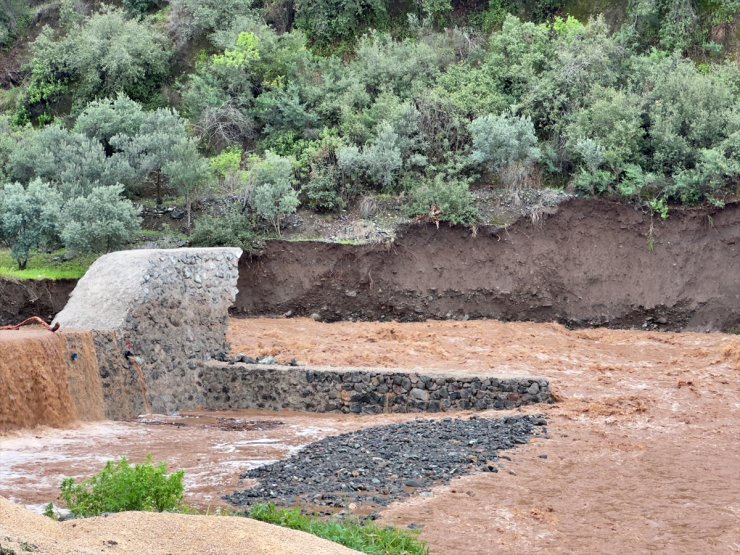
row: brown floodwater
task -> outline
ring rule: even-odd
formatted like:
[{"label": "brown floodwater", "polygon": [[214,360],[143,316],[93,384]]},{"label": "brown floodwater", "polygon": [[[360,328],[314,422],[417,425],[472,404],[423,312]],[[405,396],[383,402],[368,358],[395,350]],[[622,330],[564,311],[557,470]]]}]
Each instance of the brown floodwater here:
[{"label": "brown floodwater", "polygon": [[[572,331],[555,324],[503,323],[495,321],[400,323],[319,323],[306,319],[233,319],[230,331],[233,351],[317,365],[422,368],[547,376],[561,401],[553,406],[534,406],[515,411],[486,411],[485,416],[539,412],[547,415],[550,439],[538,439],[509,452],[500,473],[471,474],[383,510],[381,523],[419,527],[433,554],[562,553],[740,553],[740,337],[725,334],[667,333],[597,329]],[[136,462],[150,454],[186,471],[188,502],[204,509],[219,507],[221,495],[250,484],[238,481],[240,472],[283,456],[318,438],[419,415],[352,416],[240,411],[232,413],[198,412],[169,417],[150,415],[137,422],[98,422],[64,430],[41,429],[0,438],[0,495],[37,507],[55,498],[62,476],[86,477],[98,471],[106,460],[126,455]]]},{"label": "brown floodwater", "polygon": [[150,414],[140,416],[136,422],[115,422],[107,421],[81,424],[71,429],[36,428],[33,433],[19,432],[0,437],[0,495],[39,512],[49,502],[57,503],[61,481],[66,477],[87,478],[99,472],[107,461],[126,457],[132,462],[143,462],[150,454],[155,462],[166,461],[172,470],[185,470],[186,503],[201,510],[228,506],[220,496],[249,486],[251,482],[240,480],[239,476],[249,469],[287,457],[302,446],[327,436],[412,417],[408,414],[389,417],[343,417],[336,415],[241,410],[237,411],[194,411],[172,416]]},{"label": "brown floodwater", "polygon": [[543,412],[548,418],[549,440],[537,440],[505,454],[513,460],[500,472],[469,475],[424,495],[396,503],[382,513],[381,523],[419,527],[433,554],[560,553],[740,553],[740,337],[725,334],[669,333],[599,329],[571,331],[557,324],[505,323],[494,321],[399,323],[356,323],[320,324],[307,319],[246,319],[231,321],[232,349],[256,356],[271,354],[283,362],[294,357],[303,363],[342,366],[383,366],[532,374],[548,377],[562,401],[554,405],[529,407],[516,412]]}]

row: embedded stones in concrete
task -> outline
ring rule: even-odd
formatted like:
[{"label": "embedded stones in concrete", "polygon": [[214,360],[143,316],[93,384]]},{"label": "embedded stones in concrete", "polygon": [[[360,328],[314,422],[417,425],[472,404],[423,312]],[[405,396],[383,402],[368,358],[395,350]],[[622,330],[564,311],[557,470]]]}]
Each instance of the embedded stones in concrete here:
[{"label": "embedded stones in concrete", "polygon": [[[65,329],[91,330],[98,332],[96,345],[105,391],[123,384],[128,395],[123,400],[106,395],[106,413],[112,417],[135,416],[143,405],[145,389],[152,409],[157,412],[168,412],[204,406],[204,399],[196,383],[198,374],[216,354],[228,350],[226,335],[228,324],[228,310],[235,298],[240,249],[232,248],[144,250],[115,252],[99,258],[79,282],[65,308],[55,319]],[[140,367],[144,377],[143,382],[137,375]]]},{"label": "embedded stones in concrete", "polygon": [[202,388],[205,405],[211,409],[260,409],[355,413],[362,414],[420,412],[439,412],[457,410],[509,409],[532,403],[552,403],[553,399],[548,380],[534,377],[502,377],[379,369],[348,369],[253,365],[212,362],[198,374],[198,385]]}]

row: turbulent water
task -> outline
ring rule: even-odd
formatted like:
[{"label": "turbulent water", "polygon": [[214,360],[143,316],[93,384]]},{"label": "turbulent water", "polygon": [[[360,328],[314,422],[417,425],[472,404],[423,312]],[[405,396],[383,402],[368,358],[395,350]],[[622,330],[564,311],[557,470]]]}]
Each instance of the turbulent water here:
[{"label": "turbulent water", "polygon": [[64,427],[78,421],[100,420],[104,418],[103,395],[92,337],[86,333],[63,334],[52,334],[46,331],[25,330],[0,332],[0,433],[19,429],[39,426]]}]

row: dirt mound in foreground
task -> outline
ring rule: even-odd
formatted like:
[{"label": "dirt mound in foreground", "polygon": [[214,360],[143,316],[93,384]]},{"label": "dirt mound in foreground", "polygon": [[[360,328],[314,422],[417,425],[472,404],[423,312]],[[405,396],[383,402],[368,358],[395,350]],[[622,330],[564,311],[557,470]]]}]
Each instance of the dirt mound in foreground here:
[{"label": "dirt mound in foreground", "polygon": [[313,315],[325,321],[355,319],[408,321],[453,318],[554,321],[574,326],[640,327],[669,330],[724,330],[740,324],[740,290],[736,284],[740,266],[740,203],[721,209],[674,210],[665,222],[631,206],[603,201],[574,200],[561,204],[555,212],[535,220],[523,218],[507,228],[483,227],[474,236],[466,229],[414,225],[401,230],[394,242],[381,245],[345,245],[336,243],[272,241],[260,256],[242,259],[235,312],[250,315]]},{"label": "dirt mound in foreground", "polygon": [[351,555],[357,552],[307,534],[240,517],[226,517],[130,512],[95,518],[68,521],[59,523],[26,510],[0,497],[0,546],[22,553],[31,550],[36,553],[52,555],[82,555],[106,553],[138,555],[190,554],[195,555],[233,555],[239,553],[254,555]]}]

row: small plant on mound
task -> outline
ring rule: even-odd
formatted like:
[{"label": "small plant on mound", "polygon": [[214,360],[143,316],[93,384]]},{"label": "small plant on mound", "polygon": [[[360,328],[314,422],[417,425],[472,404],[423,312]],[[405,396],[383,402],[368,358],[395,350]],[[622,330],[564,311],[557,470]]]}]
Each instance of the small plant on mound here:
[{"label": "small plant on mound", "polygon": [[327,521],[311,516],[303,514],[299,508],[289,509],[279,509],[271,504],[260,504],[252,507],[249,513],[250,517],[261,521],[305,532],[371,555],[428,555],[428,549],[425,543],[417,539],[413,533],[389,527],[380,527],[372,523],[361,523],[349,520],[339,521]]},{"label": "small plant on mound", "polygon": [[183,470],[168,474],[166,463],[153,464],[151,454],[143,464],[131,465],[125,457],[118,461],[109,461],[99,474],[78,484],[71,478],[64,479],[61,488],[61,497],[73,515],[86,517],[99,515],[108,512],[137,511],[167,511],[176,509],[180,504],[184,496]]},{"label": "small plant on mound", "polygon": [[432,222],[439,226],[439,222],[447,222],[451,225],[475,226],[479,218],[479,214],[475,206],[475,199],[470,191],[467,181],[453,178],[447,179],[438,174],[434,179],[428,180],[416,187],[411,194],[411,200],[408,210],[408,216]]}]

